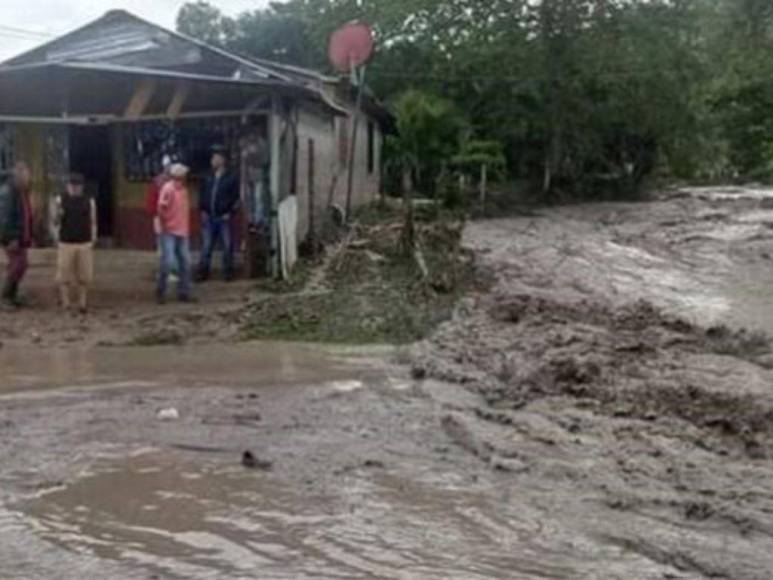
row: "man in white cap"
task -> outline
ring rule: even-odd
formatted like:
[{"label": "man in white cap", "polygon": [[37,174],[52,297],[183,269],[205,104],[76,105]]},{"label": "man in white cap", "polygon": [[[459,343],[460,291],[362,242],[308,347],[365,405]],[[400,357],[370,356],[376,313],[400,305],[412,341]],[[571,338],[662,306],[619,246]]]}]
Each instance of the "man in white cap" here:
[{"label": "man in white cap", "polygon": [[153,230],[156,237],[160,236],[160,225],[158,219],[158,203],[161,190],[166,183],[171,179],[170,172],[172,164],[172,158],[168,155],[164,155],[162,159],[162,171],[152,180],[148,186],[146,198],[146,211],[153,221]]},{"label": "man in white cap", "polygon": [[185,303],[194,301],[192,294],[191,265],[189,246],[190,228],[190,201],[186,181],[189,170],[187,166],[177,163],[170,167],[170,180],[162,187],[158,201],[159,243],[161,250],[161,258],[157,289],[157,301],[161,304],[165,303],[168,278],[176,265],[178,273],[178,298]]},{"label": "man in white cap", "polygon": [[[158,203],[161,190],[166,183],[171,179],[170,170],[173,163],[172,157],[168,154],[163,156],[162,161],[162,171],[155,177],[151,181],[148,186],[146,195],[145,206],[146,212],[152,220],[152,225],[155,242],[155,247],[160,259],[160,224],[158,216]],[[173,283],[176,280],[176,271],[172,271],[171,275]]]}]

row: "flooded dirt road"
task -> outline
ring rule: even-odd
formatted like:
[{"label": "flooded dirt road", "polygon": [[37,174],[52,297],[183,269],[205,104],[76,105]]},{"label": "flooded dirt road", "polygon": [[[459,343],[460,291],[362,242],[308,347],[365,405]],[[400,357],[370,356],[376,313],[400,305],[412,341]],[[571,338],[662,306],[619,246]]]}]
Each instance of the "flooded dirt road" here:
[{"label": "flooded dirt road", "polygon": [[[76,353],[70,366],[65,352],[40,353],[2,352],[3,371],[11,369],[0,402],[0,539],[3,578],[35,579],[116,578],[430,578],[597,577],[595,559],[603,556],[613,577],[652,577],[648,561],[614,546],[579,545],[577,533],[548,518],[552,498],[543,505],[508,500],[519,493],[515,485],[451,442],[440,426],[447,410],[476,404],[474,396],[457,387],[431,382],[418,384],[400,377],[400,369],[387,365],[384,350],[367,352],[299,346],[255,344],[211,350],[218,362],[209,369],[202,349],[102,350]],[[243,450],[251,450],[266,469],[246,469],[240,462]],[[158,409],[177,408],[180,419],[167,422],[157,419]],[[181,365],[179,372],[160,372],[164,364]]]},{"label": "flooded dirt road", "polygon": [[[530,216],[470,224],[466,242],[496,282],[490,292],[470,297],[432,339],[407,351],[346,349],[270,344],[135,348],[49,349],[8,345],[0,350],[0,553],[3,579],[283,579],[298,578],[471,579],[768,579],[773,566],[773,366],[768,341],[755,330],[772,331],[773,231],[767,224],[766,193],[700,189],[648,204],[603,204],[543,210]],[[174,408],[177,414],[162,421],[158,412]],[[246,449],[256,460],[241,465]]]}]

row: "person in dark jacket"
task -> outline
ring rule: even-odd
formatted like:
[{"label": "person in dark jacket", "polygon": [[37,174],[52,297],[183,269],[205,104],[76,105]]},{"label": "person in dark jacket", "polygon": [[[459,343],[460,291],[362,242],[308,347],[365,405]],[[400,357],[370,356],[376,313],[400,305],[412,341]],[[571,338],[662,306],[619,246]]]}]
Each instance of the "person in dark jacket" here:
[{"label": "person in dark jacket", "polygon": [[7,273],[2,292],[2,303],[7,306],[18,307],[22,304],[18,296],[18,291],[28,267],[28,249],[32,245],[33,223],[32,206],[30,196],[31,174],[28,164],[22,162],[17,162],[14,168],[13,180],[7,186],[7,200],[3,207],[2,224],[0,224],[1,242],[5,249],[7,260]]},{"label": "person in dark jacket", "polygon": [[68,312],[71,304],[71,290],[77,289],[78,307],[81,314],[86,314],[88,307],[88,290],[93,280],[94,246],[97,240],[97,210],[95,200],[84,193],[84,175],[75,173],[70,176],[66,192],[57,198],[55,220],[58,227],[57,280],[60,287],[61,305]]},{"label": "person in dark jacket", "polygon": [[228,158],[225,148],[216,147],[211,160],[212,172],[203,183],[199,198],[199,209],[201,214],[203,243],[198,279],[203,282],[209,278],[213,251],[218,244],[223,248],[223,275],[228,282],[234,277],[234,257],[235,247],[232,226],[235,213],[238,209],[240,200],[240,187],[238,175],[228,169]]}]

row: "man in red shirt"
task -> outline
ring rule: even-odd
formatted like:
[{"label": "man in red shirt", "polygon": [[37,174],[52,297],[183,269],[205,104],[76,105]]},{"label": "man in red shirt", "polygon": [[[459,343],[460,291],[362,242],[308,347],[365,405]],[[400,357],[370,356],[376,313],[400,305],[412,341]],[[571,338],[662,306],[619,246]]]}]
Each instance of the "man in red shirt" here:
[{"label": "man in red shirt", "polygon": [[172,163],[171,159],[168,155],[164,155],[162,162],[163,171],[151,181],[148,187],[145,204],[146,212],[152,219],[154,235],[156,236],[156,242],[158,247],[160,231],[160,224],[158,220],[158,203],[161,191],[164,185],[171,179],[170,174]]},{"label": "man in red shirt", "polygon": [[168,278],[176,264],[178,272],[178,298],[185,303],[194,301],[191,291],[192,281],[189,245],[190,229],[190,204],[189,193],[185,182],[189,171],[187,166],[175,163],[170,169],[171,179],[161,189],[158,203],[159,243],[161,250],[161,259],[157,290],[157,301],[161,304],[165,303]]},{"label": "man in red shirt", "polygon": [[23,162],[17,162],[14,168],[13,181],[8,185],[6,194],[8,198],[5,204],[0,231],[7,258],[7,274],[2,294],[2,299],[4,303],[14,307],[20,306],[21,302],[18,297],[18,288],[25,275],[28,265],[28,248],[32,246],[33,224],[33,217],[32,206],[30,197],[31,173],[28,165]]}]

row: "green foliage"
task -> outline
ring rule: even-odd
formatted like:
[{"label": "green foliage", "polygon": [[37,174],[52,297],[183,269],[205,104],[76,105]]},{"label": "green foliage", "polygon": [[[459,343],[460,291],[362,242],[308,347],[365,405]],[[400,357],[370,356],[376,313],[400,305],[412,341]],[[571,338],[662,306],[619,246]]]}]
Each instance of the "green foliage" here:
[{"label": "green foliage", "polygon": [[469,0],[290,0],[229,19],[203,1],[184,6],[179,17],[180,30],[248,55],[319,68],[326,67],[326,47],[330,33],[345,22],[358,18],[372,24],[378,40],[378,52],[369,67],[368,79],[378,95],[393,104],[408,132],[388,142],[392,166],[410,166],[419,188],[431,192],[443,172],[441,159],[458,154],[457,136],[436,125],[438,104],[424,102],[415,95],[442,95],[446,108],[464,112],[468,132],[480,140],[500,142],[510,177],[531,182],[534,190],[589,196],[635,191],[653,173],[682,179],[773,178],[773,80],[773,3],[769,0]]},{"label": "green foliage", "polygon": [[180,32],[216,46],[221,46],[226,44],[233,29],[233,21],[224,16],[220,10],[203,0],[199,0],[184,4],[177,15],[177,27]]},{"label": "green foliage", "polygon": [[458,143],[464,123],[461,117],[450,102],[435,96],[415,90],[409,90],[397,100],[394,107],[397,121],[397,135],[389,136],[386,141],[384,153],[388,169],[393,169],[399,172],[410,172],[414,187],[424,194],[431,194],[435,192],[438,179],[458,147]]},{"label": "green foliage", "polygon": [[459,153],[452,158],[453,165],[466,172],[477,172],[483,164],[494,172],[501,171],[506,167],[506,161],[502,144],[496,141],[472,140],[464,142]]}]

